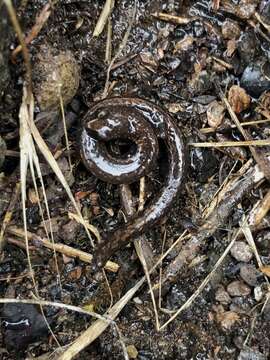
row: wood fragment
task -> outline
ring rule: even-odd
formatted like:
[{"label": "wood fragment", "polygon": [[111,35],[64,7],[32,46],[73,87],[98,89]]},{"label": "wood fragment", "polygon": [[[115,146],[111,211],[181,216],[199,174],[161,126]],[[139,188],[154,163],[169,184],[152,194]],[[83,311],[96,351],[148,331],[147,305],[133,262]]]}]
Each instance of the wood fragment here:
[{"label": "wood fragment", "polygon": [[103,8],[101,13],[94,30],[93,35],[94,37],[98,37],[102,32],[111,13],[114,7],[115,0],[106,0],[106,2]]},{"label": "wood fragment", "polygon": [[161,20],[174,23],[174,24],[185,25],[197,19],[197,17],[185,17],[172,15],[165,13],[160,12],[156,12],[151,14],[154,17],[160,20]]},{"label": "wood fragment", "polygon": [[213,56],[211,58],[218,63],[226,68],[226,69],[231,70],[233,69],[233,66],[230,64],[221,59],[217,58]]},{"label": "wood fragment", "polygon": [[[57,251],[70,257],[77,258],[87,263],[92,263],[93,255],[85,252],[81,250],[75,249],[67,245],[56,243],[53,244],[49,239],[39,237],[35,234],[28,231],[28,239],[31,240],[33,245],[37,246],[43,246],[49,249]],[[21,238],[24,238],[24,233],[23,229],[18,228],[15,226],[10,226],[7,228],[7,232],[13,235],[15,235]],[[105,269],[112,272],[117,272],[119,268],[119,265],[112,261],[108,261],[105,265]]]}]

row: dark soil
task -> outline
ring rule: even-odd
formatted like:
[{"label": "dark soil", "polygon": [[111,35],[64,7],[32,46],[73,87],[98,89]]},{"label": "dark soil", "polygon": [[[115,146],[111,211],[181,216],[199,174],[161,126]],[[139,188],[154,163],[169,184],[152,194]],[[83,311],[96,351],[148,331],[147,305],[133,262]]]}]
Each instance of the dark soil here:
[{"label": "dark soil", "polygon": [[[219,88],[225,93],[234,85],[241,85],[251,97],[251,103],[236,115],[243,122],[266,118],[256,110],[260,104],[268,112],[270,82],[267,71],[270,54],[269,32],[255,19],[256,10],[265,23],[270,24],[270,1],[242,0],[220,1],[220,10],[214,11],[210,6],[219,1],[151,0],[137,0],[136,18],[126,45],[109,79],[115,83],[108,96],[136,96],[153,101],[168,111],[182,130],[187,143],[222,140],[244,140],[237,130],[231,128],[230,115],[226,112],[220,131],[203,132],[199,130],[208,127],[207,109],[214,100],[220,101]],[[125,307],[116,320],[126,346],[135,345],[138,360],[163,359],[229,359],[252,360],[270,359],[270,302],[263,308],[268,284],[259,269],[255,256],[243,259],[230,253],[204,290],[190,307],[160,332],[156,331],[153,307],[146,284]],[[58,0],[43,29],[29,46],[34,72],[34,85],[47,80],[35,72],[35,65],[42,60],[42,49],[50,47],[52,54],[67,51],[74,56],[80,68],[79,88],[72,100],[68,100],[65,107],[73,168],[73,176],[69,174],[67,151],[63,151],[58,162],[79,202],[83,214],[99,229],[110,228],[123,220],[118,186],[102,183],[85,169],[78,154],[78,136],[83,116],[94,101],[100,99],[105,85],[108,64],[104,61],[107,35],[106,30],[97,38],[93,38],[92,33],[105,1]],[[248,148],[239,150],[194,148],[190,146],[188,150],[188,166],[182,191],[167,218],[145,235],[156,259],[161,255],[163,236],[166,231],[166,250],[186,229],[192,234],[200,229],[202,209],[208,204],[233,167],[234,174],[252,156]],[[18,44],[11,25],[0,20],[0,34],[7,33],[0,43],[0,133],[9,151],[1,168],[0,183],[0,215],[3,219],[19,176],[19,145],[18,118],[25,69],[22,57],[18,54],[16,63],[10,62],[10,53]],[[80,306],[94,306],[95,312],[104,313],[110,304],[110,296],[103,280],[92,274],[90,265],[63,255],[57,255],[61,278],[62,291],[57,278],[53,251],[33,245],[31,259],[39,294],[42,299]],[[257,186],[241,200],[242,209],[235,207],[220,229],[204,242],[198,255],[205,255],[198,264],[190,267],[186,266],[166,288],[162,296],[162,307],[172,311],[178,309],[194,292],[209,273],[230,241],[233,230],[238,227],[243,213],[248,214],[254,205],[270,188],[266,180]],[[1,359],[30,359],[54,352],[57,346],[40,313],[40,308],[30,305],[11,304],[2,306]],[[51,213],[55,241],[92,253],[91,246],[82,226],[69,219],[68,212],[75,212],[65,192],[44,158],[40,155],[48,201]],[[5,231],[7,243],[0,257],[0,297],[33,298],[34,289],[28,270],[26,251],[11,241],[16,237]],[[47,306],[44,310],[48,321],[61,346],[70,345],[91,323],[91,317]],[[106,273],[113,288],[114,303],[144,275],[143,270],[132,245],[117,252],[112,259],[122,267],[118,274]],[[41,111],[38,104],[35,109],[39,129],[53,153],[66,147],[60,111]],[[120,359],[124,356],[117,332],[110,326],[96,341],[78,355],[78,359]],[[112,54],[116,53],[126,31],[135,1],[117,1],[112,16]],[[45,238],[44,226],[34,194],[34,187],[29,175],[27,207],[28,231]],[[19,2],[16,11],[23,30],[26,34],[46,2],[42,0]],[[269,225],[253,234],[258,251],[265,265],[270,264],[270,233]],[[152,16],[156,11],[180,16],[197,18],[183,25],[163,21]],[[255,139],[269,139],[270,128],[269,123],[249,126],[249,134]],[[146,195],[151,197],[159,186],[156,180],[162,180],[158,170],[147,176]],[[23,229],[22,204],[18,200],[13,209],[11,224]],[[164,260],[164,266],[168,265],[178,253],[174,251]],[[168,314],[159,311],[161,325],[168,319]],[[228,21],[234,24],[233,30],[228,29]],[[0,15],[7,18],[2,5]],[[245,264],[254,265],[241,270]],[[262,150],[269,155],[269,147]],[[138,194],[137,183],[133,190]],[[230,55],[231,47],[236,47]]]}]

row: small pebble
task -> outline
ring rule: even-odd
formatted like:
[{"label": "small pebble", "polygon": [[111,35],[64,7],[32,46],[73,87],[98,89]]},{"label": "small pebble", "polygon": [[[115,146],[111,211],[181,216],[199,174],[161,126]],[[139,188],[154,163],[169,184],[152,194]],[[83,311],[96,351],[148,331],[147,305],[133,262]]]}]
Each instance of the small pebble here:
[{"label": "small pebble", "polygon": [[228,96],[228,100],[234,112],[237,114],[241,113],[244,110],[248,109],[250,104],[250,96],[246,93],[245,89],[244,89],[237,85],[233,85],[229,90]]},{"label": "small pebble", "polygon": [[243,19],[248,19],[252,17],[252,16],[255,12],[257,4],[253,2],[253,3],[249,1],[245,0],[241,0],[238,6],[237,13],[238,16]]},{"label": "small pebble", "polygon": [[180,112],[184,111],[183,107],[178,103],[172,103],[168,105],[168,108],[169,112],[174,114]]},{"label": "small pebble", "polygon": [[258,61],[254,63],[252,63],[246,67],[242,75],[241,80],[241,86],[246,89],[246,90],[250,95],[255,97],[258,98],[264,91],[269,90],[270,86],[269,66],[270,64],[268,62],[264,63]]},{"label": "small pebble", "polygon": [[138,352],[135,346],[133,345],[128,345],[127,347],[127,351],[129,358],[134,359],[136,359],[138,356]]},{"label": "small pebble", "polygon": [[208,123],[210,127],[216,128],[221,125],[225,115],[225,108],[222,104],[217,101],[214,101],[210,103],[207,109],[207,117]]},{"label": "small pebble", "polygon": [[262,289],[262,287],[260,284],[258,287],[257,285],[254,289],[254,297],[257,302],[260,302],[262,299],[264,295],[264,293]]},{"label": "small pebble", "polygon": [[229,294],[228,294],[223,287],[221,287],[216,291],[215,298],[215,299],[221,303],[222,304],[226,305],[230,303],[231,302],[231,298]]},{"label": "small pebble", "polygon": [[227,286],[227,290],[229,294],[230,295],[234,297],[235,296],[246,296],[250,294],[251,293],[251,289],[244,283],[241,281],[235,280],[237,281],[234,281]]},{"label": "small pebble", "polygon": [[243,32],[237,42],[237,48],[240,59],[242,64],[247,66],[253,61],[256,56],[258,52],[259,47],[258,40],[255,35],[253,31],[249,30]]},{"label": "small pebble", "polygon": [[248,262],[252,259],[253,255],[253,254],[249,246],[246,242],[242,241],[236,241],[234,245],[232,246],[231,251],[231,255],[237,260],[243,262]]},{"label": "small pebble", "polygon": [[69,220],[66,224],[62,226],[61,234],[61,238],[63,239],[66,244],[68,244],[72,242],[76,236],[80,228],[80,224],[78,224],[78,222],[74,220]]},{"label": "small pebble", "polygon": [[223,24],[222,27],[222,34],[225,39],[230,39],[228,40],[240,38],[239,37],[241,33],[241,30],[237,22],[234,21],[229,19],[226,19]]},{"label": "small pebble", "polygon": [[229,307],[230,311],[233,311],[239,314],[246,314],[250,312],[251,308],[250,309],[250,304],[248,300],[250,300],[250,298],[248,297],[240,296],[236,296],[232,298],[232,302]]},{"label": "small pebble", "polygon": [[142,305],[143,303],[143,301],[138,297],[136,297],[133,299],[134,303],[135,303],[139,305]]},{"label": "small pebble", "polygon": [[4,304],[1,314],[2,323],[3,329],[3,334],[5,338],[5,344],[8,349],[17,350],[23,350],[30,344],[41,338],[42,336],[47,335],[48,327],[44,320],[44,318],[40,312],[40,307],[30,304],[13,303]]},{"label": "small pebble", "polygon": [[240,275],[241,277],[248,285],[253,286],[253,287],[257,285],[257,279],[260,274],[258,270],[255,267],[255,266],[247,264],[243,264],[240,268]]},{"label": "small pebble", "polygon": [[237,359],[238,360],[267,360],[267,358],[265,355],[258,351],[254,349],[247,347],[245,347],[240,353]]}]

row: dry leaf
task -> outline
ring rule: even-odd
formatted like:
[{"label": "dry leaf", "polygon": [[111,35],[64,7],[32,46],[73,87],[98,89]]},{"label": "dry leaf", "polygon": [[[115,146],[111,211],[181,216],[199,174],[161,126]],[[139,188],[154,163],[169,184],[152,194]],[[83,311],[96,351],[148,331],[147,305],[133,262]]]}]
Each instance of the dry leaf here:
[{"label": "dry leaf", "polygon": [[249,107],[250,103],[250,97],[246,92],[244,89],[237,85],[234,85],[230,88],[228,96],[228,100],[233,110],[236,114],[238,114]]},{"label": "dry leaf", "polygon": [[226,330],[230,330],[235,323],[236,322],[240,319],[238,314],[232,311],[225,311],[227,312],[219,313],[217,315],[217,321],[221,324],[222,328]]}]

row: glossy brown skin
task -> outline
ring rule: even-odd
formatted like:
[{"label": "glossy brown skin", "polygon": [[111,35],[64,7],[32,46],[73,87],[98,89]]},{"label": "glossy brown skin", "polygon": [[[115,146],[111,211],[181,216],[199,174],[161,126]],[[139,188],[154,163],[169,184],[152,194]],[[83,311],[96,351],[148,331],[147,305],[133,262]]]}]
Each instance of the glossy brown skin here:
[{"label": "glossy brown skin", "polygon": [[[168,170],[163,187],[160,192],[141,213],[139,213],[126,224],[113,231],[102,234],[102,241],[97,246],[94,256],[95,266],[99,267],[103,266],[110,256],[127,244],[132,239],[138,236],[146,231],[165,215],[172,204],[178,193],[182,182],[185,164],[185,149],[182,135],[179,129],[174,123],[169,114],[153,103],[137,98],[111,98],[100,101],[91,108],[83,120],[83,129],[80,140],[81,156],[86,167],[95,175],[103,181],[116,184],[135,182],[148,173],[155,166],[159,148],[158,140],[162,140],[166,147],[168,162]],[[136,145],[134,149],[126,154],[125,157],[114,156],[108,149],[105,143],[117,139],[127,139]]]}]

